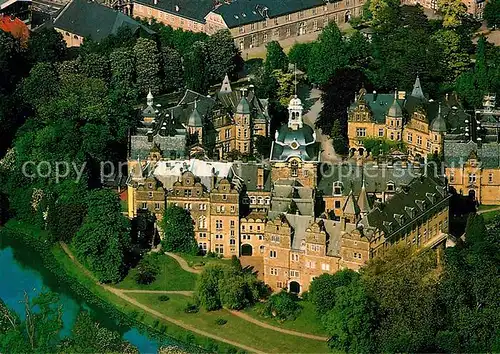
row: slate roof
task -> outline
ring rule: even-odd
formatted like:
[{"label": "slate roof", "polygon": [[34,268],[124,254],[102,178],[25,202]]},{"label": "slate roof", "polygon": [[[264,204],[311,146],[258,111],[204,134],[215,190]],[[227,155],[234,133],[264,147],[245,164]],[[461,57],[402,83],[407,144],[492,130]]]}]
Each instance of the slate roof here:
[{"label": "slate roof", "polygon": [[392,238],[394,242],[397,241],[397,236],[409,232],[418,218],[429,210],[431,206],[443,201],[449,197],[446,191],[446,187],[444,183],[433,178],[422,176],[413,180],[406,189],[398,192],[384,205],[374,208],[362,221],[364,227],[371,227],[383,231],[386,238]]},{"label": "slate roof", "polygon": [[[246,187],[246,191],[264,191],[268,192],[271,191],[271,173],[270,169],[264,166],[260,166],[255,163],[251,162],[247,163],[239,162],[235,162],[233,165],[233,170],[236,176],[242,180]],[[264,189],[257,189],[257,183],[258,167],[264,167]]]},{"label": "slate roof", "polygon": [[[373,118],[376,122],[381,124],[385,123],[386,114],[394,101],[394,94],[390,94],[366,93],[364,96],[367,104],[371,111],[373,116]],[[401,108],[404,104],[404,100],[397,100]],[[355,102],[351,105],[351,109],[355,109],[357,102]]]},{"label": "slate roof", "polygon": [[[273,18],[315,7],[321,6],[325,4],[325,0],[233,0],[230,2],[224,3],[215,9],[214,12],[222,16],[227,26],[232,28],[260,21],[266,18]],[[327,0],[329,3],[334,1]]]},{"label": "slate roof", "polygon": [[120,12],[94,2],[83,0],[72,0],[61,11],[54,21],[54,27],[87,38],[91,38],[96,41],[99,41],[111,34],[116,34],[118,30],[122,25],[128,27],[134,32],[141,29],[151,34],[156,33],[138,22]]},{"label": "slate roof", "polygon": [[321,165],[320,168],[318,187],[325,195],[332,196],[334,191],[333,186],[336,182],[342,182],[342,187],[341,191],[343,196],[347,196],[352,189],[354,195],[359,196],[364,180],[365,188],[367,193],[381,193],[388,190],[387,185],[393,183],[395,189],[403,185],[407,185],[417,176],[421,175],[420,169],[410,164],[406,167],[402,167],[401,164],[396,164],[391,167],[385,165],[365,164],[363,167],[353,163],[332,164]]},{"label": "slate roof", "polygon": [[444,140],[444,160],[447,167],[460,167],[467,161],[472,151],[476,152],[482,168],[500,168],[500,144],[496,142],[485,143],[478,145],[475,141],[463,142]]},{"label": "slate roof", "polygon": [[[319,143],[317,143],[314,131],[311,127],[306,124],[303,125],[303,127],[296,130],[289,128],[287,124],[283,124],[276,133],[275,141],[272,142],[271,160],[285,161],[294,156],[299,157],[304,161],[319,161]],[[293,147],[296,143],[299,145],[294,149]]]},{"label": "slate roof", "polygon": [[214,0],[158,0],[156,4],[154,0],[135,0],[135,2],[149,7],[161,10],[174,15],[184,17],[200,23],[205,23],[205,17],[214,7]]}]

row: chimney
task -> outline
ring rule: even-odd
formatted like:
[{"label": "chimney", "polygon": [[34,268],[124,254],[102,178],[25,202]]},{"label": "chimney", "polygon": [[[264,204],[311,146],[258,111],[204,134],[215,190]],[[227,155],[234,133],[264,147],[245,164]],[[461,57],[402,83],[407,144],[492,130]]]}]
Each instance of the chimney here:
[{"label": "chimney", "polygon": [[178,5],[175,5],[175,11],[178,12],[179,12],[180,9]]},{"label": "chimney", "polygon": [[257,173],[257,189],[263,189],[264,185],[264,174],[265,172],[263,167],[262,166],[258,166]]},{"label": "chimney", "polygon": [[377,100],[377,93],[374,89],[373,94],[373,102],[376,102]]},{"label": "chimney", "polygon": [[148,142],[153,142],[153,131],[151,130],[150,129],[147,133]]},{"label": "chimney", "polygon": [[158,0],[154,0],[154,5],[157,5],[158,4]]}]

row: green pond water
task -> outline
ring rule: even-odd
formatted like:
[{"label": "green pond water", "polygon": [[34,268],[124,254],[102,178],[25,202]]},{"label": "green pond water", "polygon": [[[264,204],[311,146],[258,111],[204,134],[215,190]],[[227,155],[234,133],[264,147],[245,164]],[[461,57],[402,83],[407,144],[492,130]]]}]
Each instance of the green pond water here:
[{"label": "green pond water", "polygon": [[9,237],[5,237],[5,230],[0,235],[0,297],[7,305],[21,316],[24,316],[24,305],[18,301],[23,299],[25,291],[32,298],[43,289],[47,289],[59,294],[64,313],[63,318],[64,326],[62,334],[68,336],[80,308],[89,309],[97,322],[106,327],[120,332],[125,339],[137,347],[141,353],[156,353],[161,344],[174,344],[179,345],[179,343],[173,340],[160,343],[156,340],[150,338],[136,328],[126,328],[120,327],[109,318],[103,318],[99,316],[99,311],[94,311],[83,302],[79,300],[77,294],[72,294],[69,289],[58,283],[57,279],[47,270],[43,268],[41,257],[27,248],[20,242]]}]

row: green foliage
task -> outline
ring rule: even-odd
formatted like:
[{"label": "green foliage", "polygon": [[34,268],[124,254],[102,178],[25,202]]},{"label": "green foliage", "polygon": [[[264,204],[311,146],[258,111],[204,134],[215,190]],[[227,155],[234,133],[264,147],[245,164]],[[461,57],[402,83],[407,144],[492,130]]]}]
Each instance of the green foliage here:
[{"label": "green foliage", "polygon": [[210,54],[209,54],[207,45],[203,42],[197,42],[193,44],[191,51],[184,55],[184,76],[186,87],[192,90],[203,94],[208,91],[209,83],[209,70],[207,60]]},{"label": "green foliage", "polygon": [[242,61],[238,48],[236,46],[229,30],[220,30],[208,38],[207,43],[207,49],[210,55],[209,58],[208,69],[208,76],[211,83],[220,83],[226,74],[233,76],[235,75],[237,69],[241,69]]},{"label": "green foliage", "polygon": [[296,64],[297,68],[302,71],[306,71],[309,60],[312,44],[310,43],[295,43],[290,49],[288,56],[290,63]]},{"label": "green foliage", "polygon": [[298,299],[296,295],[289,293],[285,290],[283,290],[276,294],[271,295],[262,308],[262,315],[269,317],[274,317],[282,321],[287,320],[293,320],[297,317],[300,312],[302,307],[298,302]]},{"label": "green foliage", "polygon": [[186,209],[171,205],[165,209],[163,217],[160,223],[164,236],[162,240],[162,248],[167,251],[174,252],[181,252],[196,255],[198,252],[198,247],[194,235],[193,220]]},{"label": "green foliage", "polygon": [[61,34],[52,28],[44,28],[40,30],[31,32],[28,42],[28,57],[32,63],[42,62],[55,63],[63,60],[66,54],[66,44]]},{"label": "green foliage", "polygon": [[210,264],[205,267],[198,280],[195,293],[199,304],[208,311],[218,310],[223,306],[230,309],[240,310],[249,305],[253,304],[265,295],[266,288],[261,281],[257,280],[255,275],[246,273],[236,267],[218,264]]},{"label": "green foliage", "polygon": [[331,134],[332,140],[332,144],[336,153],[339,154],[346,154],[348,150],[348,141],[345,137],[345,133],[342,130],[339,120],[335,120],[333,124],[332,130],[330,136]]},{"label": "green foliage", "polygon": [[358,278],[358,274],[350,270],[343,270],[333,274],[326,274],[326,273],[314,278],[310,285],[308,297],[309,301],[313,303],[319,316],[325,314],[335,306],[336,298],[336,289],[339,287],[346,286],[350,284],[356,279]]},{"label": "green foliage", "polygon": [[270,155],[272,143],[273,140],[272,137],[266,137],[259,135],[256,138],[255,143],[255,147],[257,151],[257,152],[261,157],[266,158]]},{"label": "green foliage", "polygon": [[84,56],[80,56],[78,59],[79,67],[79,71],[87,77],[92,78],[100,79],[104,81],[104,82],[108,82],[110,77],[110,62],[108,57],[100,54],[90,53]]},{"label": "green foliage", "polygon": [[363,141],[363,145],[365,149],[369,152],[375,157],[381,155],[385,155],[396,150],[404,152],[407,150],[403,142],[399,141],[395,141],[383,138],[364,138]]},{"label": "green foliage", "polygon": [[102,282],[117,282],[123,275],[125,268],[125,257],[130,247],[130,238],[129,221],[122,214],[118,197],[112,190],[90,190],[87,200],[87,207],[88,211],[82,226],[73,239],[73,245],[77,255],[89,268],[98,278]]},{"label": "green foliage", "polygon": [[238,257],[234,255],[231,258],[231,266],[238,271],[242,271],[242,266],[240,261]]},{"label": "green foliage", "polygon": [[467,7],[462,1],[458,0],[438,0],[438,8],[443,15],[443,27],[448,28],[455,28],[461,25],[463,20],[467,15]]},{"label": "green foliage", "polygon": [[270,41],[266,46],[267,51],[266,56],[264,63],[264,68],[267,73],[271,73],[275,70],[280,70],[285,73],[288,69],[288,58],[284,52],[282,46],[276,41]]},{"label": "green foliage", "polygon": [[272,75],[276,78],[277,86],[276,91],[273,97],[277,99],[282,106],[287,106],[291,99],[295,95],[294,73],[286,73],[281,70],[277,69],[272,72]]},{"label": "green foliage", "polygon": [[137,267],[137,272],[135,275],[135,279],[138,284],[146,285],[152,283],[156,278],[160,271],[158,264],[158,257],[159,257],[158,253],[152,253],[154,254],[149,254],[144,257],[139,263]]},{"label": "green foliage", "polygon": [[199,312],[199,308],[198,305],[189,303],[187,303],[185,308],[184,311],[186,313],[197,313]]},{"label": "green foliage", "polygon": [[489,28],[495,28],[500,27],[500,0],[491,0],[486,3],[486,4],[483,11],[483,18],[487,23]]},{"label": "green foliage", "polygon": [[160,92],[162,88],[160,74],[160,56],[157,45],[154,41],[140,37],[134,47],[134,51],[136,67],[137,81],[137,86],[142,94],[146,95],[150,89],[154,95]]},{"label": "green foliage", "polygon": [[215,322],[217,325],[222,326],[226,324],[227,322],[227,320],[222,318],[217,318]]},{"label": "green foliage", "polygon": [[183,84],[183,75],[182,58],[178,52],[174,48],[164,47],[162,50],[163,67],[164,77],[164,87],[167,92],[177,91],[182,88]]},{"label": "green foliage", "polygon": [[338,70],[347,66],[349,62],[349,58],[346,41],[345,42],[339,29],[335,22],[330,22],[323,30],[319,36],[317,41],[312,44],[310,55],[310,59],[307,68],[307,73],[311,82],[321,85],[325,84],[335,75]]},{"label": "green foliage", "polygon": [[376,320],[375,303],[369,296],[365,288],[358,277],[353,277],[350,283],[339,286],[335,289],[335,301],[332,309],[323,316],[323,321],[324,325],[331,337],[329,341],[329,346],[336,350],[348,353],[369,353],[373,352],[375,348],[373,338],[373,334],[376,328]]},{"label": "green foliage", "polygon": [[435,33],[434,36],[437,42],[442,46],[443,52],[444,67],[447,71],[446,78],[449,82],[454,82],[458,76],[467,70],[470,64],[470,58],[466,47],[462,44],[462,39],[458,33],[451,30],[443,29]]},{"label": "green foliage", "polygon": [[110,53],[109,60],[110,64],[111,76],[112,83],[116,84],[121,83],[127,85],[133,85],[135,82],[136,71],[135,68],[136,66],[134,54],[132,50],[127,48],[119,48]]},{"label": "green foliage", "polygon": [[168,301],[170,299],[168,295],[160,295],[158,298],[159,301],[164,302]]},{"label": "green foliage", "polygon": [[30,72],[29,76],[23,80],[21,88],[24,99],[29,103],[36,107],[46,103],[57,96],[59,89],[59,78],[55,67],[52,63],[42,62],[34,65]]},{"label": "green foliage", "polygon": [[483,239],[487,234],[485,223],[482,215],[476,214],[471,213],[468,217],[465,232],[466,242],[471,245],[479,243],[483,241]]}]

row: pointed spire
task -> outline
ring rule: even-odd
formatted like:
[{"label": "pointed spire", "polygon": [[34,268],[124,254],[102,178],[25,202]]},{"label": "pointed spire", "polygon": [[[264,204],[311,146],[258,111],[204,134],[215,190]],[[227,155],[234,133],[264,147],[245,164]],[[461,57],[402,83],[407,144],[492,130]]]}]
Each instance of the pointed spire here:
[{"label": "pointed spire", "polygon": [[395,89],[394,98],[394,100],[387,114],[389,117],[396,118],[402,117],[402,110],[400,105],[397,99],[398,97],[398,93],[397,89]]},{"label": "pointed spire", "polygon": [[417,75],[413,88],[411,95],[413,97],[414,97],[425,100],[426,99],[421,86],[420,80],[418,74]]},{"label": "pointed spire", "polygon": [[231,93],[232,91],[232,90],[229,78],[227,72],[223,80],[220,91],[222,93]]},{"label": "pointed spire", "polygon": [[363,181],[361,191],[358,200],[358,204],[360,212],[365,215],[368,214],[371,210],[365,186],[365,181],[363,177]]},{"label": "pointed spire", "polygon": [[197,98],[194,102],[194,107],[192,112],[188,120],[188,126],[191,127],[202,127],[203,125],[202,118],[197,108]]},{"label": "pointed spire", "polygon": [[359,211],[359,208],[356,202],[354,196],[352,188],[345,203],[343,209],[344,214],[355,215],[357,215]]}]

